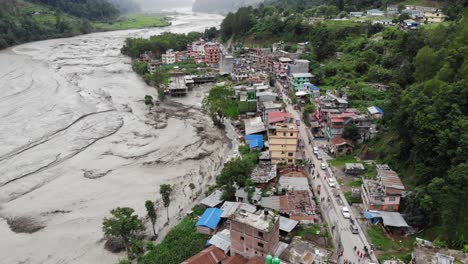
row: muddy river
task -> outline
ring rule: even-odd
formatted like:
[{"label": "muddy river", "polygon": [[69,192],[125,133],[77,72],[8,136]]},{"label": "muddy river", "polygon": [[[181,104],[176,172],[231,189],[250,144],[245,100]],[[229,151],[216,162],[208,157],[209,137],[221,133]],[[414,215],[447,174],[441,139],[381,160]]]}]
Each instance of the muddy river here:
[{"label": "muddy river", "polygon": [[[212,122],[199,109],[208,87],[198,87],[186,97],[157,107],[150,112],[142,100],[147,93],[157,98],[157,92],[146,84],[131,70],[130,59],[119,53],[126,37],[146,37],[166,31],[181,33],[203,30],[220,24],[222,17],[217,15],[192,14],[188,11],[174,17],[173,26],[163,28],[97,33],[70,38],[50,40],[21,45],[0,52],[0,263],[115,263],[119,256],[103,250],[102,220],[112,208],[126,206],[134,208],[141,217],[145,214],[144,201],[148,199],[159,200],[159,185],[167,183],[175,185],[174,198],[169,210],[172,223],[188,209],[198,194],[204,192],[232,148],[230,139],[222,132],[212,126]],[[157,231],[165,224],[165,211],[161,210]],[[194,183],[195,189],[190,188],[190,183]]]}]

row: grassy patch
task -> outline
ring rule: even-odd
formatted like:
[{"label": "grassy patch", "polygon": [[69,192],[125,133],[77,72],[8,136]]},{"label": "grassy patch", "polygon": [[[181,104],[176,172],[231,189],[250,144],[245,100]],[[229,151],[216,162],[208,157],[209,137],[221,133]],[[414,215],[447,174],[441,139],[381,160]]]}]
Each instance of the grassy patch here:
[{"label": "grassy patch", "polygon": [[309,226],[305,226],[301,225],[297,228],[296,235],[299,236],[303,237],[306,240],[311,237],[320,235],[321,229],[319,225],[317,224],[313,224]]},{"label": "grassy patch", "polygon": [[123,17],[118,20],[114,22],[108,23],[101,23],[103,22],[93,23],[93,24],[96,29],[105,30],[120,30],[133,29],[155,27],[162,27],[170,25],[168,18],[160,15],[142,14],[137,14],[135,15],[130,15],[126,17]]},{"label": "grassy patch", "polygon": [[375,164],[370,164],[364,163],[365,171],[364,176],[369,179],[375,179],[377,175],[377,170]]},{"label": "grassy patch", "polygon": [[351,204],[351,205],[355,203],[362,203],[362,201],[361,197],[354,197],[352,196],[352,192],[350,191],[346,192],[345,191],[344,195],[349,204]]},{"label": "grassy patch", "polygon": [[360,179],[356,179],[352,181],[348,184],[351,187],[356,188],[361,187],[361,186],[363,183],[364,182]]},{"label": "grassy patch", "polygon": [[200,234],[196,232],[196,219],[189,217],[185,217],[182,221],[171,230],[160,244],[157,245],[144,256],[139,259],[138,263],[145,264],[159,263],[172,264],[177,264],[194,255],[204,249],[206,241],[209,237],[208,235]]},{"label": "grassy patch", "polygon": [[344,163],[356,163],[358,162],[355,157],[356,153],[356,151],[354,151],[354,152],[348,155],[337,157],[330,161],[328,162],[333,166],[338,167],[342,167],[346,164]]},{"label": "grassy patch", "polygon": [[388,251],[390,249],[392,242],[389,238],[386,237],[381,228],[377,225],[372,225],[368,230],[368,234],[372,242],[376,249],[384,251]]}]

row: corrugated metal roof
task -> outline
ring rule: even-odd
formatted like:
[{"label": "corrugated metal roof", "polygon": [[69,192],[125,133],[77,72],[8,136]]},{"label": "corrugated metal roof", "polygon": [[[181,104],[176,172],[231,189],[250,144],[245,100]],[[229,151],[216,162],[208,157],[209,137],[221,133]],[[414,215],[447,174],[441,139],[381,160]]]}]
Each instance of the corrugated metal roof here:
[{"label": "corrugated metal roof", "polygon": [[236,212],[237,209],[239,208],[240,204],[239,202],[233,202],[227,201],[222,205],[221,209],[223,212],[221,216],[223,218],[227,218],[229,217]]},{"label": "corrugated metal roof", "polygon": [[281,216],[280,217],[280,222],[279,226],[280,230],[282,230],[289,233],[290,232],[295,228],[298,223],[297,221]]},{"label": "corrugated metal roof", "polygon": [[226,253],[229,251],[231,244],[230,230],[226,229],[220,232],[219,232],[213,236],[212,237],[208,242],[210,244],[222,250]]},{"label": "corrugated metal roof", "polygon": [[280,196],[273,196],[269,197],[263,197],[261,201],[261,206],[265,208],[276,210],[280,210]]},{"label": "corrugated metal roof", "polygon": [[200,204],[202,204],[208,207],[215,207],[224,201],[221,199],[222,193],[223,192],[219,190],[215,190],[214,192],[207,197],[202,200],[201,200]]},{"label": "corrugated metal roof", "polygon": [[393,188],[401,190],[404,190],[405,188],[398,175],[395,171],[391,170],[378,169],[377,172],[383,185],[387,188]]},{"label": "corrugated metal roof", "polygon": [[196,226],[202,226],[207,227],[213,230],[216,229],[217,226],[221,219],[221,214],[222,216],[223,211],[217,208],[207,208],[196,224]]},{"label": "corrugated metal roof", "polygon": [[282,176],[279,180],[279,189],[298,190],[307,190],[309,189],[308,180],[306,177],[293,177]]},{"label": "corrugated metal roof", "polygon": [[264,123],[262,121],[261,117],[255,117],[253,118],[244,120],[245,125],[245,129],[246,135],[254,134],[263,132],[266,130],[265,127]]}]

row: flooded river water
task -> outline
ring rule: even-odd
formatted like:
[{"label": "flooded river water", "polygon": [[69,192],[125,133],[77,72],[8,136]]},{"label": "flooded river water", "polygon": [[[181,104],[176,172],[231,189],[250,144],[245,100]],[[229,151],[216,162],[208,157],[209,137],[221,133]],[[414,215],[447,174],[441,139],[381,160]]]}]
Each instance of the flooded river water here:
[{"label": "flooded river water", "polygon": [[[0,52],[0,263],[115,263],[119,256],[103,250],[102,221],[112,208],[126,206],[134,208],[141,217],[145,214],[144,201],[148,199],[159,200],[158,185],[166,183],[175,185],[175,194],[169,212],[172,219],[182,215],[199,193],[203,191],[219,169],[230,148],[230,143],[222,132],[214,128],[211,121],[198,109],[207,87],[196,88],[188,97],[156,108],[150,114],[142,99],[147,94],[157,97],[156,91],[147,85],[131,70],[130,59],[119,53],[126,37],[146,37],[166,31],[181,33],[203,30],[220,24],[222,17],[217,15],[193,14],[187,12],[174,18],[172,27],[97,33],[70,38],[50,40],[25,44]],[[165,211],[161,211],[157,229],[164,225]],[[196,185],[194,189],[189,187],[190,182]]]}]

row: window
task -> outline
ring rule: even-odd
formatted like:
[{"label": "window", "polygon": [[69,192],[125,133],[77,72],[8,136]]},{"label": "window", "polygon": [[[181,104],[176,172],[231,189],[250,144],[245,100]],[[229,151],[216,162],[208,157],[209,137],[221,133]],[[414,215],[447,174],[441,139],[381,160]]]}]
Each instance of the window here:
[{"label": "window", "polygon": [[291,157],[293,156],[293,153],[288,153],[288,156]]},{"label": "window", "polygon": [[243,242],[244,238],[242,235],[240,238]]},{"label": "window", "polygon": [[263,238],[263,232],[258,232],[258,236],[262,238]]},{"label": "window", "polygon": [[250,248],[246,248],[246,251],[250,250],[248,249]]},{"label": "window", "polygon": [[389,202],[390,201],[394,202],[396,199],[394,196],[390,196],[389,198]]},{"label": "window", "polygon": [[293,136],[293,133],[290,133],[290,136]]},{"label": "window", "polygon": [[264,247],[264,244],[259,242],[258,241],[257,245],[262,248]]},{"label": "window", "polygon": [[294,161],[292,159],[288,159],[288,162],[291,163]]}]

